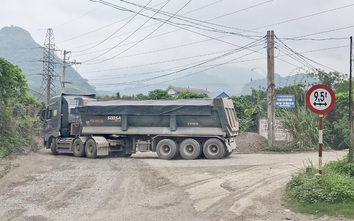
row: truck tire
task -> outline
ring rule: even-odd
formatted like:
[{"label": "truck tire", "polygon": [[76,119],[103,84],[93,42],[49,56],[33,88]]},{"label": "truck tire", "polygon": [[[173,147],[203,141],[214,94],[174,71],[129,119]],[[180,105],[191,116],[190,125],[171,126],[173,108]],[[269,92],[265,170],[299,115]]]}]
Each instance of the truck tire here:
[{"label": "truck tire", "polygon": [[50,143],[50,147],[52,155],[58,155],[58,152],[56,148],[57,148],[57,142],[55,138],[52,138]]},{"label": "truck tire", "polygon": [[160,141],[159,141],[156,148],[157,156],[158,154],[159,158],[165,159],[169,160],[175,158],[178,154],[178,146],[176,142],[170,139],[164,139]]},{"label": "truck tire", "polygon": [[179,148],[179,152],[183,159],[190,160],[196,159],[199,158],[202,152],[202,149],[200,144],[197,140],[189,138],[182,141]]},{"label": "truck tire", "polygon": [[97,145],[94,139],[91,138],[87,140],[85,144],[85,149],[84,147],[86,155],[89,158],[96,158],[97,156]]},{"label": "truck tire", "polygon": [[73,149],[73,153],[75,157],[81,157],[85,156],[85,149],[83,144],[80,138],[76,138],[76,140],[75,138],[72,145]]},{"label": "truck tire", "polygon": [[206,158],[211,159],[219,159],[223,158],[226,154],[227,151],[226,150],[224,143],[220,140],[216,138],[210,138],[204,143],[203,148],[203,152]]}]

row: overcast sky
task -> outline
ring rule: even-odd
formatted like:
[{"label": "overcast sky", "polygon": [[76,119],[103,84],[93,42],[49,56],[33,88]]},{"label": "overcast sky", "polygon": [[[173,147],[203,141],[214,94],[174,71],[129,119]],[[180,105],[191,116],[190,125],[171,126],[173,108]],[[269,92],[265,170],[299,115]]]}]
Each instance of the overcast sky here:
[{"label": "overcast sky", "polygon": [[[14,25],[27,30],[38,44],[43,45],[48,27],[52,28],[57,49],[71,51],[70,61],[76,60],[83,63],[74,67],[83,77],[89,79],[90,83],[99,87],[115,87],[114,82],[126,82],[123,86],[134,87],[134,83],[156,84],[197,72],[204,71],[211,74],[218,74],[218,68],[223,66],[244,68],[264,74],[267,70],[266,49],[266,30],[275,30],[275,72],[283,76],[299,73],[311,72],[314,68],[345,73],[349,73],[349,37],[354,35],[354,1],[350,0],[205,0],[151,0],[110,0],[112,8],[99,1],[79,0],[0,0],[0,27]],[[108,84],[99,79],[109,80],[112,84]],[[63,56],[58,51],[57,56]]]}]

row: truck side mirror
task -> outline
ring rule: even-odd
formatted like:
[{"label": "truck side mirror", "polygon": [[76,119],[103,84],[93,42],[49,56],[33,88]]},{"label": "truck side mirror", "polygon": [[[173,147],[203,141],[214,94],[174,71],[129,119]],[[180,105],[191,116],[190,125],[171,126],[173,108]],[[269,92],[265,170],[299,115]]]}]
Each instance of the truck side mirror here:
[{"label": "truck side mirror", "polygon": [[42,108],[41,113],[40,117],[41,121],[45,121],[45,117],[47,112],[46,109],[43,109]]}]

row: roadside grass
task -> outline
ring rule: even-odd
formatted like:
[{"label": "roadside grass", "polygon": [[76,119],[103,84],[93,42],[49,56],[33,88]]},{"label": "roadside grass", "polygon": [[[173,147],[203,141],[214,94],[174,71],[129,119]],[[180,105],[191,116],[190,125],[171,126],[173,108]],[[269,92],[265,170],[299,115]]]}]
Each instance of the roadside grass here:
[{"label": "roadside grass", "polygon": [[266,146],[261,148],[261,151],[279,152],[292,152],[293,150],[294,149],[288,146],[280,146],[276,145],[274,146]]},{"label": "roadside grass", "polygon": [[335,204],[325,203],[317,202],[319,203],[312,203],[300,202],[294,199],[293,199],[286,201],[285,206],[291,210],[295,212],[310,214],[318,216],[336,216],[334,217],[343,216],[349,218],[354,218],[354,213],[353,206],[354,202],[339,203]]},{"label": "roadside grass", "polygon": [[354,163],[348,164],[348,156],[347,156],[337,161],[333,161],[326,164],[323,168],[322,176],[318,177],[315,177],[316,170],[311,162],[307,162],[306,170],[304,170],[293,176],[287,185],[286,190],[286,194],[285,205],[290,209],[297,212],[312,214],[320,216],[326,215],[333,216],[344,216],[350,218],[354,218],[354,212],[353,208],[354,202]]},{"label": "roadside grass", "polygon": [[[283,143],[281,144],[280,144],[272,146],[265,146],[261,148],[261,151],[279,152],[292,152],[309,151],[313,151],[317,149],[315,148],[306,147],[304,146],[300,147],[292,145],[288,143]],[[324,149],[326,149],[325,147]]]}]

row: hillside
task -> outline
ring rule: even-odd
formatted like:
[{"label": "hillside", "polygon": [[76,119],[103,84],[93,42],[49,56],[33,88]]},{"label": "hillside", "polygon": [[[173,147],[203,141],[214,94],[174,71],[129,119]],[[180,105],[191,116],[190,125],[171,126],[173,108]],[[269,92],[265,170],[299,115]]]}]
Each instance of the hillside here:
[{"label": "hillside", "polygon": [[166,90],[169,86],[188,87],[193,88],[206,89],[212,93],[221,92],[225,92],[230,96],[235,95],[239,95],[241,92],[243,87],[253,79],[261,79],[264,75],[258,73],[249,69],[242,68],[231,66],[225,66],[227,65],[216,68],[218,69],[202,72],[197,74],[189,73],[185,74],[190,76],[176,80],[172,80],[165,83],[161,83],[157,85],[152,85],[148,83],[142,83],[139,85],[135,85],[136,89],[135,88],[131,89],[127,88],[120,91],[121,94],[127,94],[129,95],[141,93],[146,94],[150,91],[157,89],[161,89]]},{"label": "hillside", "polygon": [[[274,79],[275,85],[278,89],[278,87],[283,87],[296,84],[300,84],[300,83],[304,84],[306,88],[310,86],[314,83],[315,83],[315,79],[312,78],[305,74],[298,74],[290,76],[282,77],[278,74],[275,74]],[[250,82],[244,85],[240,94],[241,95],[251,94],[252,92],[252,88],[256,89],[257,90],[266,90],[267,88],[267,78],[262,78],[264,79],[259,79],[253,80]]]},{"label": "hillside", "polygon": [[[34,41],[29,32],[19,27],[9,26],[11,27],[5,27],[0,30],[0,56],[13,64],[18,66],[27,77],[27,82],[31,93],[36,97],[38,96],[38,91],[39,93],[42,80],[43,66],[42,59],[43,61],[43,51],[42,46]],[[71,93],[96,93],[95,88],[89,84],[87,80],[83,78],[71,67],[66,67],[66,80],[73,83],[66,85],[66,92]],[[55,60],[57,61],[54,71],[59,76],[54,79],[55,90],[58,95],[61,91],[60,78],[62,71],[62,59],[56,56]],[[43,37],[43,43],[44,41],[44,35]]]}]

